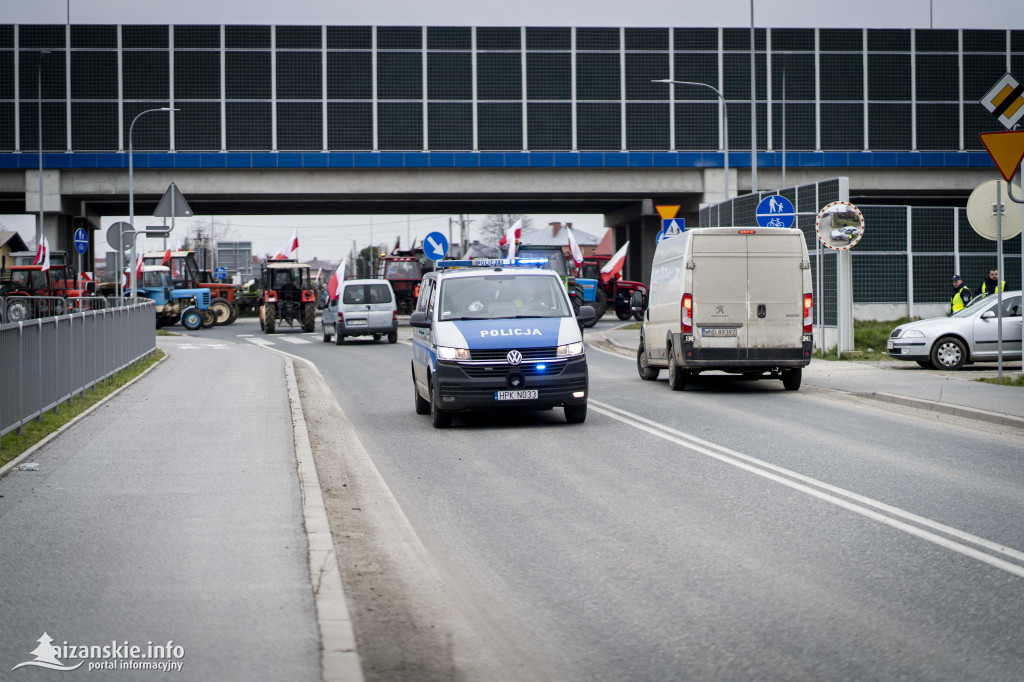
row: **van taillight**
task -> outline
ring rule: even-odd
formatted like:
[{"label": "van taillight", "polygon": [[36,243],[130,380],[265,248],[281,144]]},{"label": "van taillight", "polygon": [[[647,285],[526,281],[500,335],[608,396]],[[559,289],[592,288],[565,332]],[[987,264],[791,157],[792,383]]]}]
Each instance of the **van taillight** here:
[{"label": "van taillight", "polygon": [[396,309],[394,312],[393,310],[393,321],[397,321],[398,318],[397,311]]},{"label": "van taillight", "polygon": [[688,333],[692,333],[692,310],[693,308],[692,295],[688,293],[683,295],[681,302],[681,332],[685,334]]},{"label": "van taillight", "polygon": [[414,288],[414,295],[417,299],[418,298],[420,293],[420,286],[418,283]]},{"label": "van taillight", "polygon": [[803,330],[804,333],[812,333],[813,316],[812,312],[813,308],[813,294],[808,293],[804,294],[803,305],[804,309]]}]

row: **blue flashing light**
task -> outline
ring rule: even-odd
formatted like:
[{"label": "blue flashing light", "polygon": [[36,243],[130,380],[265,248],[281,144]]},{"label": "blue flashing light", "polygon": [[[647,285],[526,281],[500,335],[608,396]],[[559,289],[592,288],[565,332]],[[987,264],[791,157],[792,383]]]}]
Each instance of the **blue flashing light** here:
[{"label": "blue flashing light", "polygon": [[535,367],[538,372],[544,372],[547,368],[546,364],[537,364]]},{"label": "blue flashing light", "polygon": [[549,258],[505,258],[503,259],[448,260],[437,261],[436,268],[470,267],[521,267],[525,266],[546,267],[549,263]]}]

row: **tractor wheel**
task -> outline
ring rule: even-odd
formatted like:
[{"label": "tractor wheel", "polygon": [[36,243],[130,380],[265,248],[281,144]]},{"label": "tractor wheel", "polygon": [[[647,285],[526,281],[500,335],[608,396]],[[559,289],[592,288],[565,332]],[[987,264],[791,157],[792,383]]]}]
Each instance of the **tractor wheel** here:
[{"label": "tractor wheel", "polygon": [[633,314],[631,309],[628,306],[623,308],[616,307],[616,314],[617,318],[621,321],[625,321],[630,320]]},{"label": "tractor wheel", "polygon": [[210,307],[205,310],[201,311],[202,323],[202,328],[211,328],[216,325],[216,315]]},{"label": "tractor wheel", "polygon": [[198,309],[193,306],[188,308],[182,313],[181,320],[182,325],[188,330],[193,331],[200,329],[202,326],[202,314]]},{"label": "tractor wheel", "polygon": [[641,311],[637,312],[636,311],[632,312],[633,319],[634,319],[638,321],[642,321],[644,313]]},{"label": "tractor wheel", "polygon": [[212,301],[209,307],[214,316],[216,325],[225,325],[231,323],[232,308],[229,302],[225,299],[218,298]]},{"label": "tractor wheel", "polygon": [[231,313],[228,320],[226,324],[230,324],[234,323],[237,319],[240,313],[240,309],[237,303],[230,303],[231,309]]},{"label": "tractor wheel", "polygon": [[596,296],[596,300],[594,306],[597,317],[597,321],[601,319],[607,310],[608,306],[608,299],[606,294],[602,288],[598,288]]},{"label": "tractor wheel", "polygon": [[264,331],[269,334],[273,334],[275,332],[276,318],[276,305],[269,303],[263,306],[262,320]]},{"label": "tractor wheel", "polygon": [[310,333],[315,331],[316,307],[316,303],[304,303],[302,309],[302,331],[306,333]]},{"label": "tractor wheel", "polygon": [[15,301],[8,304],[7,311],[7,318],[4,322],[21,322],[30,318],[30,310],[28,302],[20,301]]},{"label": "tractor wheel", "polygon": [[578,317],[580,309],[584,303],[584,292],[581,286],[575,284],[569,292],[571,298],[574,316]]},{"label": "tractor wheel", "polygon": [[164,319],[161,315],[156,315],[155,318],[155,327],[157,330],[161,329],[164,325]]}]

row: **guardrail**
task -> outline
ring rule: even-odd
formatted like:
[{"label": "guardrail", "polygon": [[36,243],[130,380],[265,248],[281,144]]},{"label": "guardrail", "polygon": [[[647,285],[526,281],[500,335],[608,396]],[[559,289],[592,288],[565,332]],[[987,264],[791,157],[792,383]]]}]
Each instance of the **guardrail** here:
[{"label": "guardrail", "polygon": [[108,302],[91,304],[104,308],[74,312],[74,298],[63,307],[67,314],[0,324],[0,438],[16,429],[20,435],[25,424],[51,410],[56,412],[62,403],[73,401],[75,397],[154,352],[156,347],[154,303],[142,298],[127,305],[106,308]]}]

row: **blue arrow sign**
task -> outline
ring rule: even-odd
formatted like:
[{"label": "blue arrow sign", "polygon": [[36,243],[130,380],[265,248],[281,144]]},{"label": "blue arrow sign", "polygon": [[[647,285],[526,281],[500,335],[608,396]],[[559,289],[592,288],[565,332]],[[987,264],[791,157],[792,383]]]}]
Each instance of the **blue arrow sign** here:
[{"label": "blue arrow sign", "polygon": [[227,271],[225,267],[221,266],[214,269],[213,274],[216,280],[221,280],[225,279],[227,275]]},{"label": "blue arrow sign", "polygon": [[87,251],[88,245],[88,236],[86,230],[82,228],[78,228],[75,233],[74,238],[74,242],[76,250],[79,254],[83,254]]},{"label": "blue arrow sign", "polygon": [[771,195],[761,200],[756,209],[757,224],[762,227],[792,227],[795,220],[795,210],[793,204],[787,199],[780,195]]},{"label": "blue arrow sign", "polygon": [[443,259],[447,253],[449,246],[447,238],[440,232],[435,231],[430,233],[424,238],[423,245],[424,251],[428,258],[435,261]]}]

